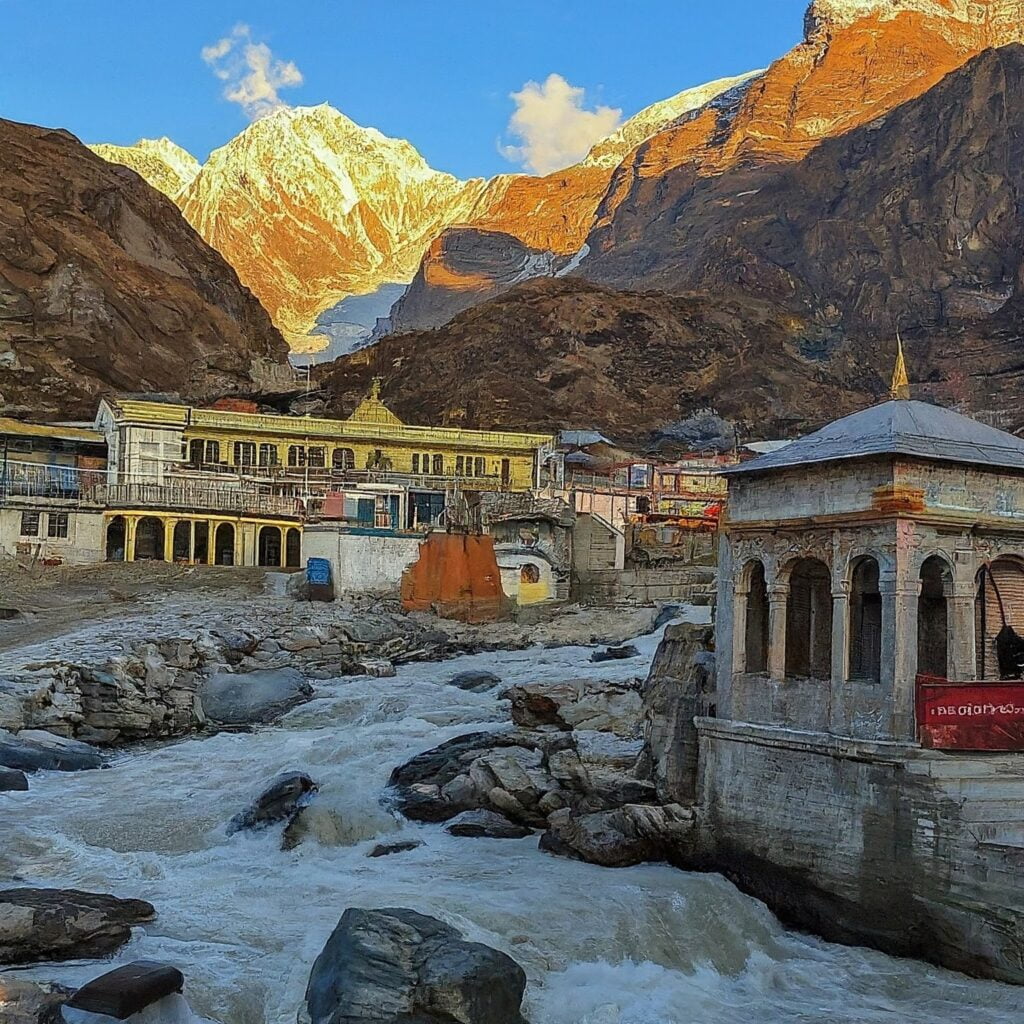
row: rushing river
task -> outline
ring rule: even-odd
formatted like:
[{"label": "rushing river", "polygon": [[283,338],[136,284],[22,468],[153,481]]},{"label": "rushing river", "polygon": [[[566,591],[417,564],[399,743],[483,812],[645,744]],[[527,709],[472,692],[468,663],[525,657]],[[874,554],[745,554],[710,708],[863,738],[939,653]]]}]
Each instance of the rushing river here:
[{"label": "rushing river", "polygon": [[[598,675],[608,678],[645,674],[658,637],[638,640],[644,658],[592,666],[589,649],[567,648],[489,654],[402,668],[394,679],[352,678],[321,684],[316,700],[294,711],[279,728],[177,743],[122,758],[113,769],[75,774],[39,773],[27,794],[0,795],[0,878],[32,885],[69,886],[150,900],[159,916],[120,951],[115,964],[143,957],[173,962],[185,972],[187,998],[197,1013],[221,1024],[294,1024],[312,963],[346,907],[403,906],[446,919],[477,941],[501,948],[522,964],[530,977],[524,1013],[533,1024],[876,1024],[1020,1024],[1024,991],[786,932],[765,908],[717,876],[690,874],[659,865],[612,871],[542,854],[534,837],[516,841],[453,838],[440,826],[405,823],[380,803],[391,768],[412,755],[462,733],[503,724],[508,714],[494,694],[474,695],[443,684],[456,670],[485,667],[510,682]],[[280,851],[281,827],[228,837],[224,826],[277,771],[306,769],[322,785],[318,799],[339,812],[343,843],[329,846],[310,840],[291,852]],[[92,962],[32,968],[26,975],[78,984],[104,969]],[[376,843],[416,838],[425,846],[381,859],[365,856]]]}]

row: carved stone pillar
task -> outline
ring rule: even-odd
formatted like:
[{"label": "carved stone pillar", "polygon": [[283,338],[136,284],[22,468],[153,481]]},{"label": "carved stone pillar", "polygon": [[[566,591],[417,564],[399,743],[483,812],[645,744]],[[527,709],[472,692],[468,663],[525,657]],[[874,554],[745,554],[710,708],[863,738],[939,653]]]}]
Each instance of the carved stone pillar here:
[{"label": "carved stone pillar", "polygon": [[849,619],[850,584],[849,580],[841,580],[835,583],[832,593],[832,603],[831,678],[830,683],[829,728],[830,732],[842,734],[846,731],[845,718],[842,713],[843,705],[843,688],[848,675]]},{"label": "carved stone pillar", "polygon": [[975,586],[974,580],[961,580],[947,586],[947,628],[948,632],[947,655],[947,669],[950,679],[966,681],[975,679],[977,675],[976,654]]},{"label": "carved stone pillar", "polygon": [[789,589],[788,585],[775,584],[769,591],[769,631],[768,674],[774,680],[781,680],[785,678],[786,660],[786,634],[787,608]]},{"label": "carved stone pillar", "polygon": [[912,741],[916,738],[916,721],[915,708],[917,661],[917,616],[920,582],[897,579],[894,574],[886,573],[881,577],[879,588],[882,602],[881,681],[883,692],[889,695],[891,707],[891,732],[894,739]]},{"label": "carved stone pillar", "polygon": [[735,585],[734,589],[732,635],[732,674],[743,673],[747,671],[746,634],[748,600],[750,589],[749,582],[740,579]]}]

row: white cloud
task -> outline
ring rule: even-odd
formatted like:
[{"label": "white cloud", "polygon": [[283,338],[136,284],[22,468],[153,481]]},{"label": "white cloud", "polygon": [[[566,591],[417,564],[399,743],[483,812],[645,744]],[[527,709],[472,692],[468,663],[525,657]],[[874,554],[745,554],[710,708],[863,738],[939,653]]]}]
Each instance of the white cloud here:
[{"label": "white cloud", "polygon": [[288,104],[279,95],[280,89],[301,85],[304,78],[294,62],[275,59],[267,44],[254,42],[248,24],[239,24],[225,37],[201,50],[201,58],[225,84],[223,94],[226,99],[239,105],[251,120],[256,120]]},{"label": "white cloud", "polygon": [[592,110],[585,109],[585,89],[571,85],[562,75],[551,73],[543,83],[528,81],[519,92],[509,94],[516,107],[506,130],[522,144],[498,147],[506,158],[537,174],[546,174],[581,160],[594,144],[618,128],[622,122],[622,110],[600,105]]}]

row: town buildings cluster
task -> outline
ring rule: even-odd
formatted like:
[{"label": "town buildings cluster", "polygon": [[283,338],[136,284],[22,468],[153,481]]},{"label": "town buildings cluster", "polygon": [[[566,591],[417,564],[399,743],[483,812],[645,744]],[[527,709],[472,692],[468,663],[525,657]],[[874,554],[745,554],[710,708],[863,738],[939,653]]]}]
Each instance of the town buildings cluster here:
[{"label": "town buildings cluster", "polygon": [[629,451],[588,430],[548,434],[405,424],[383,403],[377,381],[346,420],[261,412],[254,403],[229,399],[201,409],[159,396],[119,396],[102,399],[93,424],[38,424],[0,418],[0,554],[50,564],[86,564],[103,560],[300,569],[312,556],[329,559],[340,587],[394,587],[427,533],[438,530],[486,532],[493,536],[505,594],[521,604],[568,598],[574,586],[598,578],[600,594],[618,588],[621,574],[711,559],[725,485],[720,472],[735,456],[687,452],[687,458],[655,459]]}]

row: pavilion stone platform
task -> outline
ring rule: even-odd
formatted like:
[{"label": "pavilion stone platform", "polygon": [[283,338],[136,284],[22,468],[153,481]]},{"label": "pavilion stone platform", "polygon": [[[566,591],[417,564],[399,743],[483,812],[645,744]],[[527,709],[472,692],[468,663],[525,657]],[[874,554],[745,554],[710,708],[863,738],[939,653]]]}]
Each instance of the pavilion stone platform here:
[{"label": "pavilion stone platform", "polygon": [[[970,682],[1000,678],[996,637],[1005,624],[1024,634],[1024,441],[924,402],[894,400],[873,407],[730,471],[728,517],[721,533],[715,642],[717,680],[710,717],[697,717],[700,839],[690,865],[721,870],[788,920],[837,941],[864,943],[985,976],[1024,984],[1024,751],[929,749],[921,744],[916,705],[921,678]],[[990,746],[1023,747],[1021,722],[1007,722],[991,719]],[[987,711],[972,723],[986,734]],[[1014,689],[1024,706],[1024,685],[996,684]]]}]

